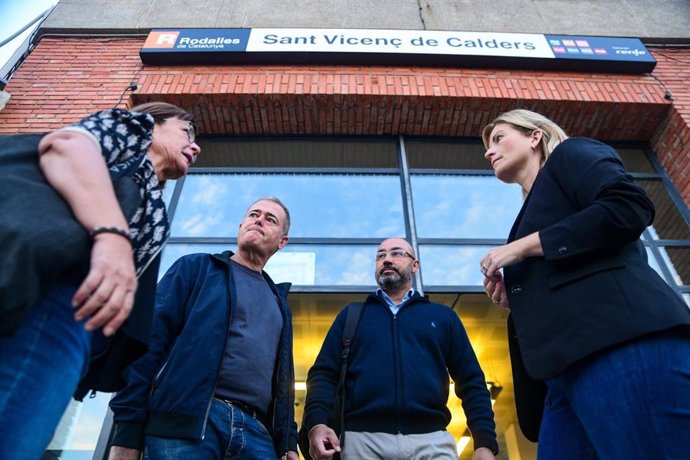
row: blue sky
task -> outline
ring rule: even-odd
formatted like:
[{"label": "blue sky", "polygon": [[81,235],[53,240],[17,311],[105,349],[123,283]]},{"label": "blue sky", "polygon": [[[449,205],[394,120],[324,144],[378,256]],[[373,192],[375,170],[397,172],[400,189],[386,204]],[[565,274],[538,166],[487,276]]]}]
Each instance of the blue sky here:
[{"label": "blue sky", "polygon": [[[44,11],[59,2],[57,0],[0,0],[0,33],[0,42],[12,35]],[[0,68],[4,65],[19,45],[23,43],[33,30],[31,27],[30,29],[4,46],[0,47]]]}]

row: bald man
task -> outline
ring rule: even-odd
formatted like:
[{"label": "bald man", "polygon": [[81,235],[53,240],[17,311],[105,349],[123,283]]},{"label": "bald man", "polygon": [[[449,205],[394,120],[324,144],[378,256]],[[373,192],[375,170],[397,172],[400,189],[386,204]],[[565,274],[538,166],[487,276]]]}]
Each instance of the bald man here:
[{"label": "bald man", "polygon": [[420,264],[411,245],[402,238],[388,238],[379,245],[375,257],[376,262],[375,277],[379,288],[366,298],[357,330],[352,340],[345,383],[345,442],[341,445],[339,437],[332,428],[334,419],[333,406],[341,364],[342,336],[349,305],[339,313],[329,331],[314,365],[309,371],[302,433],[308,434],[310,457],[320,460],[331,459],[338,452],[343,460],[364,459],[459,459],[454,438],[445,430],[452,417],[446,405],[449,389],[449,376],[455,383],[455,391],[462,403],[474,441],[473,460],[494,460],[498,451],[492,407],[484,376],[465,331],[456,313],[449,307],[429,301],[413,289],[413,274],[419,270]]}]

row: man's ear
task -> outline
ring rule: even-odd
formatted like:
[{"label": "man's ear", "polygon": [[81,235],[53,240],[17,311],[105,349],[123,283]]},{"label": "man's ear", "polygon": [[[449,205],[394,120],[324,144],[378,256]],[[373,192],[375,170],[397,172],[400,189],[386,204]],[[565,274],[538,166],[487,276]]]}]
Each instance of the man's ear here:
[{"label": "man's ear", "polygon": [[278,245],[278,250],[282,249],[282,248],[288,244],[289,239],[287,235],[284,235]]},{"label": "man's ear", "polygon": [[412,266],[412,272],[414,273],[418,272],[418,271],[420,267],[420,261],[418,260],[414,260]]}]

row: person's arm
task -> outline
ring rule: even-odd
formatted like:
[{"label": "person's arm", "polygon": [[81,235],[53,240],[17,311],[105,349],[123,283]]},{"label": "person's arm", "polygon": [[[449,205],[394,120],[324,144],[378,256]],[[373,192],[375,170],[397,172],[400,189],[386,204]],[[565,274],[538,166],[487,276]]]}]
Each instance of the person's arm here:
[{"label": "person's arm", "polygon": [[[342,348],[342,336],[346,313],[345,308],[337,317],[329,330],[314,364],[308,372],[307,382],[307,389],[302,427],[308,434],[311,443],[313,430],[321,432],[320,426],[334,434],[324,437],[319,437],[322,446],[317,449],[316,455],[327,455],[327,451],[338,446],[337,437],[331,428],[327,426],[332,421],[335,395],[340,372],[340,359]],[[327,448],[324,442],[326,438],[331,439],[331,447]],[[311,445],[310,450],[315,449]]]},{"label": "person's arm", "polygon": [[618,247],[638,239],[646,227],[652,223],[655,213],[654,206],[643,190],[626,172],[619,156],[610,146],[591,140],[584,140],[548,160],[554,160],[553,170],[560,173],[550,175],[579,211],[546,228],[540,230],[539,236],[546,261],[557,261],[577,258],[583,255]]},{"label": "person's arm", "polygon": [[148,416],[147,405],[152,383],[165,364],[176,337],[176,332],[181,329],[185,320],[183,300],[187,298],[191,288],[190,283],[195,276],[195,268],[188,257],[183,257],[174,263],[161,280],[157,288],[156,304],[147,353],[131,365],[127,372],[127,385],[110,400],[110,407],[114,414],[114,433],[112,445],[137,450],[143,449],[144,439],[144,427]]},{"label": "person's arm", "polygon": [[487,449],[491,452],[498,452],[498,445],[496,438],[494,415],[491,405],[491,397],[486,385],[486,380],[465,330],[457,316],[451,312],[451,339],[448,363],[449,374],[455,383],[455,392],[462,402],[462,406],[466,416],[468,428],[472,434],[475,451],[482,447]]},{"label": "person's arm", "polygon": [[[299,436],[294,414],[295,402],[295,395],[294,391],[288,391],[288,400],[289,406],[292,410],[291,412],[289,430],[287,434],[288,438],[288,460],[290,460],[290,453],[293,452],[297,455]],[[289,355],[290,383],[290,388],[295,388],[294,355],[292,352],[294,347],[293,342],[294,333],[291,331],[290,336],[290,340],[288,345]],[[291,314],[288,306],[289,320],[289,326],[292,330],[292,324],[293,322]]]},{"label": "person's arm", "polygon": [[625,171],[622,161],[610,146],[588,139],[569,139],[567,146],[552,155],[547,162],[549,179],[553,181],[578,211],[541,230],[490,251],[481,259],[482,273],[495,273],[498,269],[515,264],[529,257],[543,256],[547,261],[557,261],[577,258],[594,252],[607,250],[638,239],[646,227],[652,223],[655,212],[653,203],[649,200],[644,191]]},{"label": "person's arm", "polygon": [[[480,261],[481,272],[485,275],[484,285],[487,293],[495,303],[508,307],[508,303],[503,284],[502,276],[498,269],[518,263],[528,257],[542,256],[543,254],[539,233],[535,232],[527,236],[514,241],[508,244],[491,249]],[[492,286],[488,286],[489,281],[493,283]]]},{"label": "person's arm", "polygon": [[[116,227],[128,231],[128,225],[116,198],[108,170],[97,144],[85,134],[76,131],[60,130],[44,136],[39,145],[39,165],[48,182],[67,202],[79,222],[89,231],[97,227]],[[89,272],[72,299],[72,304],[76,308],[75,319],[79,320],[91,316],[85,325],[87,331],[103,327],[104,336],[112,335],[123,323],[131,312],[137,285],[131,242],[126,237],[111,233],[102,233],[95,236],[91,254]]]}]

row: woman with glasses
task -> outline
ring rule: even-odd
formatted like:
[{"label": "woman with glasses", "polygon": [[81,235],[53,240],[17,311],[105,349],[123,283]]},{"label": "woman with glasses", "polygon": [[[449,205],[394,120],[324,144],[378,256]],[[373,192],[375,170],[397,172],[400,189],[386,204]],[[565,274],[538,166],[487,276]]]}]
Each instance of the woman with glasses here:
[{"label": "woman with glasses", "polygon": [[[170,230],[161,189],[167,179],[176,179],[186,174],[200,152],[194,137],[194,120],[191,114],[171,104],[153,101],[127,110],[115,109],[99,112],[41,137],[36,153],[40,169],[49,185],[56,190],[91,237],[91,252],[76,266],[62,267],[59,259],[47,270],[54,279],[37,297],[36,301],[19,310],[2,307],[3,336],[0,343],[0,458],[38,459],[45,449],[70,399],[88,368],[90,355],[96,355],[79,392],[81,396],[91,388],[108,388],[114,392],[122,383],[121,369],[145,351],[158,267],[157,258]],[[131,216],[126,217],[114,191],[111,175],[125,169],[135,186]],[[0,303],[11,302],[10,293]],[[15,323],[15,328],[3,327]],[[5,215],[2,219],[16,218]]]}]

